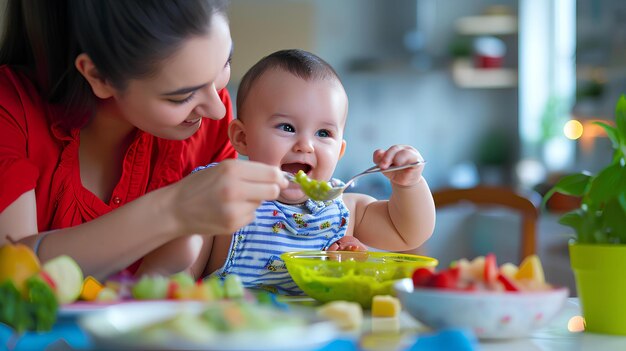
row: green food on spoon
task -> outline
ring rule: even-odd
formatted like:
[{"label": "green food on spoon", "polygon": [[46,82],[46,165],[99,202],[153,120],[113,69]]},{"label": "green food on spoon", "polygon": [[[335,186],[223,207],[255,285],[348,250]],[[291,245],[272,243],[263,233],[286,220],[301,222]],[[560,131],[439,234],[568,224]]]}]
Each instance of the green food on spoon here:
[{"label": "green food on spoon", "polygon": [[306,195],[313,200],[318,201],[323,201],[326,197],[328,193],[332,188],[329,182],[324,181],[320,181],[309,178],[304,172],[305,171],[300,170],[295,175],[295,182],[299,184],[301,188]]}]

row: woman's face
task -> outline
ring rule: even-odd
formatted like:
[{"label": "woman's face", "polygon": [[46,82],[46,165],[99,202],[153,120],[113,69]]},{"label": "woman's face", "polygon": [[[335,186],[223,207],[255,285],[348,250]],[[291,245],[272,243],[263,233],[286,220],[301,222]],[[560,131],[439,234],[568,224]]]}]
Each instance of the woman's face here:
[{"label": "woman's face", "polygon": [[126,89],[115,94],[116,106],[122,116],[131,124],[146,132],[165,139],[180,140],[188,138],[198,130],[204,118],[219,120],[225,116],[226,108],[218,95],[218,91],[225,87],[230,78],[230,59],[232,44],[228,22],[223,15],[217,14],[212,19],[208,34],[187,39],[176,53],[161,64],[159,71],[154,75],[146,78],[130,80]]}]

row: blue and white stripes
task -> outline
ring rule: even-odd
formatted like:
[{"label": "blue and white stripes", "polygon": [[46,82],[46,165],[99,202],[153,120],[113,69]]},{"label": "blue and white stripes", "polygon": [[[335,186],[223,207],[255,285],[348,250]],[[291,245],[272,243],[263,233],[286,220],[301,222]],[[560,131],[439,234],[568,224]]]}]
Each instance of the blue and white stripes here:
[{"label": "blue and white stripes", "polygon": [[264,202],[257,210],[256,219],[251,223],[234,234],[226,263],[223,267],[214,273],[223,276],[230,274],[236,274],[240,276],[245,286],[251,288],[259,288],[282,294],[298,295],[303,293],[293,281],[287,271],[284,263],[279,257],[283,252],[309,250],[322,250],[345,235],[349,216],[348,211],[342,200],[338,198],[330,202],[324,203],[309,200],[300,206],[288,205],[274,201],[270,202]]}]

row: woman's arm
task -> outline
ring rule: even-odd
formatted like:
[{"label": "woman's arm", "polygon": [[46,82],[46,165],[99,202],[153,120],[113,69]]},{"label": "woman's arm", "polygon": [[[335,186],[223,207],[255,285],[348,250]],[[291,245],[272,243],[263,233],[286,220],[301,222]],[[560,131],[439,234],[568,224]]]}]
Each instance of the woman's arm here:
[{"label": "woman's arm", "polygon": [[[200,257],[203,250],[204,242],[206,237],[196,234],[177,238],[165,244],[146,255],[143,259],[136,273],[137,276],[148,274],[157,274],[167,276],[183,271],[188,273],[195,277],[199,276],[196,271],[203,272],[208,257]],[[201,265],[198,270],[193,268],[195,264]],[[207,238],[212,241],[212,236]]]},{"label": "woman's arm", "polygon": [[235,160],[228,160],[209,170],[193,174],[176,183],[149,193],[107,214],[84,224],[51,232],[47,236],[37,235],[36,208],[34,193],[28,192],[8,206],[0,215],[0,245],[6,242],[6,234],[33,248],[41,238],[38,254],[42,262],[65,253],[72,256],[79,264],[85,273],[101,279],[124,268],[164,244],[178,237],[199,233],[207,235],[232,233],[253,219],[255,210],[263,200],[276,199],[281,187],[287,187],[287,182],[277,168],[254,162]]}]

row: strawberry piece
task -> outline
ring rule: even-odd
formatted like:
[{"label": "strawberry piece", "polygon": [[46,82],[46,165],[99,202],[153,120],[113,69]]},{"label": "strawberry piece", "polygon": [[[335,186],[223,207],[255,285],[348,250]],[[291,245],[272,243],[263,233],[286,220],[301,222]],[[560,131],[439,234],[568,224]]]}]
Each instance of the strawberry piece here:
[{"label": "strawberry piece", "polygon": [[42,270],[39,273],[40,277],[44,280],[53,291],[56,291],[56,283],[54,280],[46,271]]},{"label": "strawberry piece", "polygon": [[506,276],[502,274],[498,274],[497,279],[504,287],[506,292],[507,291],[520,291],[519,287],[517,286],[513,280]]},{"label": "strawberry piece", "polygon": [[176,299],[178,294],[179,286],[179,284],[178,283],[174,281],[170,281],[167,288],[166,298],[169,299]]},{"label": "strawberry piece", "polygon": [[484,269],[484,282],[489,284],[496,282],[499,274],[499,271],[495,254],[490,253],[485,256]]},{"label": "strawberry piece", "polygon": [[459,270],[456,266],[455,268],[451,268],[446,270],[441,271],[433,276],[431,280],[431,286],[433,287],[445,289],[456,289],[457,287],[459,275]]},{"label": "strawberry piece", "polygon": [[418,268],[413,272],[412,276],[412,280],[415,287],[422,286],[422,287],[429,286],[430,284],[431,278],[432,278],[434,274],[430,269],[424,268]]}]

